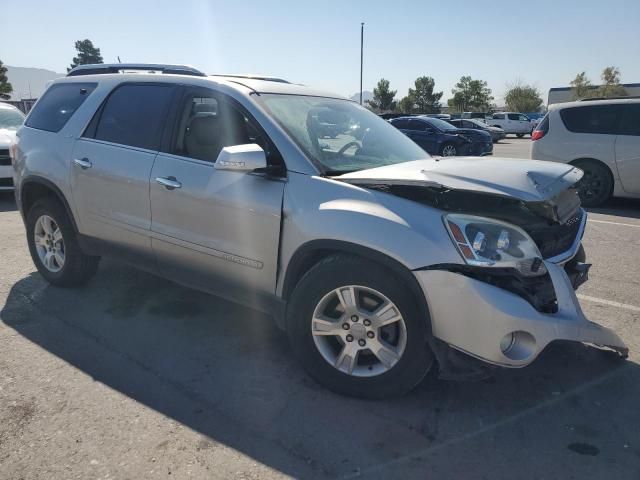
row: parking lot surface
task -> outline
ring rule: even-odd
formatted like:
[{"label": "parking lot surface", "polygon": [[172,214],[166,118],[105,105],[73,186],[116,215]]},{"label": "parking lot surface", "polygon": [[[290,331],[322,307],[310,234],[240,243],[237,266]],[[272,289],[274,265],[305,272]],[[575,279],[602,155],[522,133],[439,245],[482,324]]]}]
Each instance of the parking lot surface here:
[{"label": "parking lot surface", "polygon": [[[362,401],[333,395],[310,380],[293,360],[285,337],[270,320],[257,312],[180,286],[105,258],[97,275],[85,288],[70,290],[49,286],[36,272],[28,254],[22,222],[10,195],[0,196],[0,479],[116,478],[455,478],[640,478],[640,408],[640,278],[640,201],[612,200],[605,207],[591,211],[584,243],[592,268],[590,281],[578,291],[587,317],[614,329],[630,347],[630,359],[621,362],[615,355],[581,344],[553,343],[530,368],[497,371],[492,379],[476,383],[443,382],[432,374],[408,397],[387,401]],[[506,139],[496,146],[494,155],[528,158],[529,139]]]}]

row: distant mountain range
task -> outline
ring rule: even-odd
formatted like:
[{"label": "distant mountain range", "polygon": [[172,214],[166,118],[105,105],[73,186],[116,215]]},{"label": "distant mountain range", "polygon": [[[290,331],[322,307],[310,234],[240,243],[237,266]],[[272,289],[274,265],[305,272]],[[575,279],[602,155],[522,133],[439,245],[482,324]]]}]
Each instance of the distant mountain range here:
[{"label": "distant mountain range", "polygon": [[[7,66],[7,74],[9,82],[13,85],[13,92],[10,100],[17,100],[25,98],[38,98],[44,91],[48,83],[55,79],[66,75],[66,73],[59,73],[49,70],[38,68]],[[373,98],[373,92],[366,90],[363,93],[363,103]],[[359,101],[359,91],[350,96],[350,100]]]},{"label": "distant mountain range", "polygon": [[11,100],[19,100],[25,98],[38,98],[45,90],[47,83],[66,74],[56,72],[44,69],[24,67],[15,67],[7,65],[7,76],[9,81],[13,87],[13,92],[11,96]]},{"label": "distant mountain range", "polygon": [[[362,93],[364,95],[362,96],[363,100],[363,104],[367,101],[373,99],[373,92],[364,90]],[[348,97],[352,100],[359,102],[359,92],[358,92],[354,93],[351,97]]]}]

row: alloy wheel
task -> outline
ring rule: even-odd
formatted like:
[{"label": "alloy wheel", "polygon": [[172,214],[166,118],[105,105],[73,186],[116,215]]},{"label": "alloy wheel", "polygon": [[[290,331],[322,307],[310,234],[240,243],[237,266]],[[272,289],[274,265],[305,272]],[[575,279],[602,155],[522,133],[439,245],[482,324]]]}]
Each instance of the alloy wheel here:
[{"label": "alloy wheel", "polygon": [[35,247],[39,258],[43,266],[52,273],[57,273],[64,267],[65,259],[65,247],[61,229],[53,218],[47,215],[42,215],[37,220],[35,224],[34,233]]},{"label": "alloy wheel", "polygon": [[589,169],[583,169],[584,173],[583,177],[576,186],[578,190],[579,195],[583,201],[587,201],[600,198],[604,194],[603,190],[606,188],[605,183],[599,174]]},{"label": "alloy wheel", "polygon": [[447,145],[443,148],[442,152],[442,156],[444,157],[455,156],[457,153],[455,146],[451,145]]},{"label": "alloy wheel", "polygon": [[406,347],[407,333],[405,322],[398,307],[382,293],[370,288],[356,285],[349,285],[337,288],[326,294],[316,306],[311,323],[311,331],[315,345],[325,360],[336,369],[348,375],[360,377],[370,377],[382,374],[392,369],[401,358]]}]

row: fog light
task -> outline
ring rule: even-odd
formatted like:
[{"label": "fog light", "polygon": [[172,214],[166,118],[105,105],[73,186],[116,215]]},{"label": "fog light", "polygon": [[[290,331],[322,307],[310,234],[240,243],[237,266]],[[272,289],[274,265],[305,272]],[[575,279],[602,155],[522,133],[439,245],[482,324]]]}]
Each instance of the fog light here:
[{"label": "fog light", "polygon": [[514,361],[524,361],[536,353],[536,340],[530,333],[523,331],[515,331],[505,335],[500,341],[500,348],[504,356]]},{"label": "fog light", "polygon": [[503,354],[506,354],[513,346],[515,342],[515,335],[514,333],[510,333],[506,335],[505,335],[500,342],[500,348]]}]

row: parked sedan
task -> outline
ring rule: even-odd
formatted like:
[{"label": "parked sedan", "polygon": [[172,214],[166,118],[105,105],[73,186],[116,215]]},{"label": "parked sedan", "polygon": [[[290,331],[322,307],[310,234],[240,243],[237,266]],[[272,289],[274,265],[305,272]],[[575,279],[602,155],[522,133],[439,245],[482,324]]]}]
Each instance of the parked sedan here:
[{"label": "parked sedan", "polygon": [[390,120],[390,123],[400,130],[428,153],[435,155],[446,156],[469,155],[483,156],[493,154],[493,144],[490,134],[484,131],[468,129],[460,129],[443,120],[431,117],[419,116],[417,117],[402,117]]},{"label": "parked sedan", "polygon": [[458,128],[469,129],[481,130],[486,132],[490,134],[493,142],[496,143],[500,140],[506,137],[506,133],[502,128],[490,126],[482,121],[475,119],[456,119],[454,120],[449,120],[449,123]]}]

